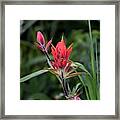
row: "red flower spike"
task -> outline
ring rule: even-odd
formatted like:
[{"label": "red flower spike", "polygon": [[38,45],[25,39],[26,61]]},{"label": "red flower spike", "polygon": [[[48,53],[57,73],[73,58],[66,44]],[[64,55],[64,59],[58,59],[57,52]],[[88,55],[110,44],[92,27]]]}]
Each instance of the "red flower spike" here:
[{"label": "red flower spike", "polygon": [[70,46],[67,50],[65,42],[63,39],[61,41],[57,43],[56,47],[52,46],[51,49],[54,60],[54,66],[53,67],[57,69],[64,69],[66,67],[67,63],[69,63],[68,59],[69,59],[70,54],[72,50],[72,45],[70,45]]},{"label": "red flower spike", "polygon": [[37,33],[37,40],[39,44],[40,42],[40,45],[45,45],[45,40],[43,35],[40,31],[38,32]]}]

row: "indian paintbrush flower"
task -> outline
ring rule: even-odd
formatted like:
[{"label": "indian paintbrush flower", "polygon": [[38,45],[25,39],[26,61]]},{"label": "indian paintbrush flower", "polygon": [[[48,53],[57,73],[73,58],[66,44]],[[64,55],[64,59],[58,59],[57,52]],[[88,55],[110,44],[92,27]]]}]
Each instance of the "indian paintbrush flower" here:
[{"label": "indian paintbrush flower", "polygon": [[64,93],[66,98],[68,97],[67,82],[65,78],[66,77],[66,73],[69,71],[71,63],[71,61],[69,61],[69,57],[71,52],[72,52],[72,43],[67,49],[66,46],[65,42],[63,38],[63,36],[61,41],[57,43],[56,47],[55,47],[52,45],[51,49],[53,57],[53,59],[55,60],[51,61],[51,63],[54,69],[54,71],[53,69],[54,73],[57,73],[60,79],[60,81],[63,87]]},{"label": "indian paintbrush flower", "polygon": [[51,51],[53,52],[51,52],[53,56],[54,60],[53,62],[52,60],[52,64],[55,70],[56,68],[56,70],[61,69],[68,70],[71,64],[71,62],[69,60],[70,53],[72,52],[72,43],[67,49],[66,46],[65,41],[62,39],[61,41],[57,43],[56,47],[55,48],[52,44]]},{"label": "indian paintbrush flower", "polygon": [[[66,80],[67,78],[72,77],[78,74],[72,72],[75,70],[71,70],[72,61],[69,60],[70,55],[72,51],[72,43],[67,49],[66,47],[65,40],[64,42],[63,35],[61,41],[57,43],[56,47],[55,48],[52,44],[52,40],[50,40],[46,45],[45,39],[42,33],[40,31],[38,32],[37,33],[37,42],[36,44],[39,49],[42,50],[46,57],[49,65],[50,67],[50,69],[49,70],[57,76],[60,81],[61,84],[63,88],[64,94],[67,100],[68,99],[79,100],[79,97],[75,95],[69,96],[68,87],[67,89],[68,82]],[[51,45],[52,45],[51,49],[52,57],[53,55],[53,59],[52,62],[49,56],[48,51],[48,50],[50,46]]]}]

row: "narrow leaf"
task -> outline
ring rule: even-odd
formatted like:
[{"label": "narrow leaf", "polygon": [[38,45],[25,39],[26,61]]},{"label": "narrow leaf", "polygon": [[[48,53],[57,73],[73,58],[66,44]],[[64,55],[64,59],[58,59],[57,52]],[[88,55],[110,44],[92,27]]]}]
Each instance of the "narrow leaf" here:
[{"label": "narrow leaf", "polygon": [[52,68],[48,69],[51,73],[57,75],[55,76],[59,76],[58,72],[54,69],[50,69]]},{"label": "narrow leaf", "polygon": [[94,83],[94,81],[89,78],[91,77],[87,76],[86,75],[85,84],[87,85],[90,97],[91,100],[96,100],[95,92],[94,87],[93,81]]},{"label": "narrow leaf", "polygon": [[89,31],[90,41],[90,53],[91,63],[92,75],[94,79],[95,80],[96,80],[96,76],[95,67],[95,59],[94,52],[93,41],[91,29],[91,24],[89,19],[88,23],[89,27]]},{"label": "narrow leaf", "polygon": [[85,89],[87,99],[89,100],[90,99],[89,96],[88,91],[84,82],[81,76],[79,74],[78,77],[82,83]]},{"label": "narrow leaf", "polygon": [[71,90],[69,84],[67,84],[68,90],[71,94]]},{"label": "narrow leaf", "polygon": [[90,74],[84,66],[83,64],[82,66],[82,64],[78,62],[74,62],[73,65],[73,67],[79,68],[84,71],[92,78],[91,74]]},{"label": "narrow leaf", "polygon": [[66,79],[77,76],[81,74],[81,72],[75,72],[77,73],[72,73],[65,77]]},{"label": "narrow leaf", "polygon": [[24,82],[32,78],[40,75],[44,73],[48,72],[48,70],[39,70],[39,71],[32,73],[26,76],[21,78],[20,81],[20,82]]},{"label": "narrow leaf", "polygon": [[82,83],[78,83],[75,88],[76,88],[76,91],[78,89],[81,84]]}]

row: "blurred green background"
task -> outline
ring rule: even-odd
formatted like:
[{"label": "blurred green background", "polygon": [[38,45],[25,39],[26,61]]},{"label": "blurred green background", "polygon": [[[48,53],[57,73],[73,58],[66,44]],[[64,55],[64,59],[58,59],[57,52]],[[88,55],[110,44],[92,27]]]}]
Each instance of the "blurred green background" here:
[{"label": "blurred green background", "polygon": [[[44,69],[48,67],[46,59],[43,53],[38,49],[36,47],[33,42],[36,42],[36,35],[37,31],[41,31],[42,32],[44,36],[46,41],[49,41],[52,37],[53,39],[53,45],[56,45],[58,41],[62,40],[61,39],[62,34],[64,33],[64,37],[67,47],[72,43],[73,43],[73,50],[69,58],[73,61],[77,61],[83,64],[89,72],[91,72],[90,61],[90,45],[89,32],[88,21],[86,20],[73,21],[69,20],[61,20],[63,21],[57,20],[21,20],[20,23],[20,77],[23,77],[29,74],[38,70]],[[20,99],[23,100],[51,100],[64,99],[63,92],[62,88],[57,78],[52,74],[48,72],[33,78],[25,82],[21,83],[20,84]],[[100,21],[96,20],[91,20],[91,25],[93,40],[94,50],[98,52],[93,54],[97,54],[98,58],[98,64],[100,67]],[[78,79],[79,78],[75,77],[69,80],[72,87],[78,83]],[[80,95],[81,99],[86,99],[86,96],[83,88],[82,90],[81,88]],[[97,47],[96,48],[95,42],[97,43]],[[100,68],[98,72],[100,73]],[[49,53],[51,52],[49,49]]]}]

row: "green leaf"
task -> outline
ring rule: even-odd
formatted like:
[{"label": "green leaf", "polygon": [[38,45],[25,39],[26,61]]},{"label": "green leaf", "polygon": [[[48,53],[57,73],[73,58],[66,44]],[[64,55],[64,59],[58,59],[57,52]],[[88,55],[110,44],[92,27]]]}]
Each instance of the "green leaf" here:
[{"label": "green leaf", "polygon": [[91,100],[96,100],[96,98],[94,86],[93,82],[95,82],[91,79],[90,78],[90,77],[86,75],[85,84],[87,85],[90,97]]},{"label": "green leaf", "polygon": [[72,73],[68,75],[65,77],[66,79],[77,76],[81,74],[81,72],[75,72],[77,73]]},{"label": "green leaf", "polygon": [[[94,46],[92,33],[91,24],[89,19],[88,23],[89,27],[89,32],[90,46],[90,53],[91,67],[93,79],[92,86],[93,84],[94,94],[97,95],[97,85],[96,74],[95,63],[95,59],[94,52],[95,54],[94,50]],[[96,95],[96,97],[97,97],[97,96]]]},{"label": "green leaf", "polygon": [[92,75],[96,83],[96,77],[95,64],[95,58],[94,53],[93,40],[92,34],[91,25],[90,21],[88,21],[89,29],[90,43],[90,57],[91,63]]},{"label": "green leaf", "polygon": [[76,90],[80,87],[81,83],[78,83],[75,88]]},{"label": "green leaf", "polygon": [[80,64],[82,63],[77,62],[73,62],[73,67],[76,67],[77,69],[77,67],[84,71],[92,78],[91,74],[90,74],[84,66],[85,65]]},{"label": "green leaf", "polygon": [[67,83],[68,90],[71,94],[71,90],[69,84]]},{"label": "green leaf", "polygon": [[95,45],[96,49],[95,54],[96,59],[95,57],[96,61],[96,84],[95,82],[96,86],[96,89],[97,99],[100,99],[100,95],[99,86],[100,81],[98,80],[100,79],[99,72],[99,62],[97,52],[98,54],[97,41],[95,38]]},{"label": "green leaf", "polygon": [[81,88],[81,86],[80,88],[81,83],[78,83],[74,88],[73,86],[72,93],[74,94],[78,92]]},{"label": "green leaf", "polygon": [[21,78],[20,81],[20,82],[24,82],[32,78],[40,75],[44,73],[48,72],[48,70],[41,70],[37,71],[26,76]]},{"label": "green leaf", "polygon": [[81,76],[79,74],[78,77],[82,83],[85,89],[87,99],[89,100],[90,99],[89,96],[88,91],[86,85],[83,80]]}]

